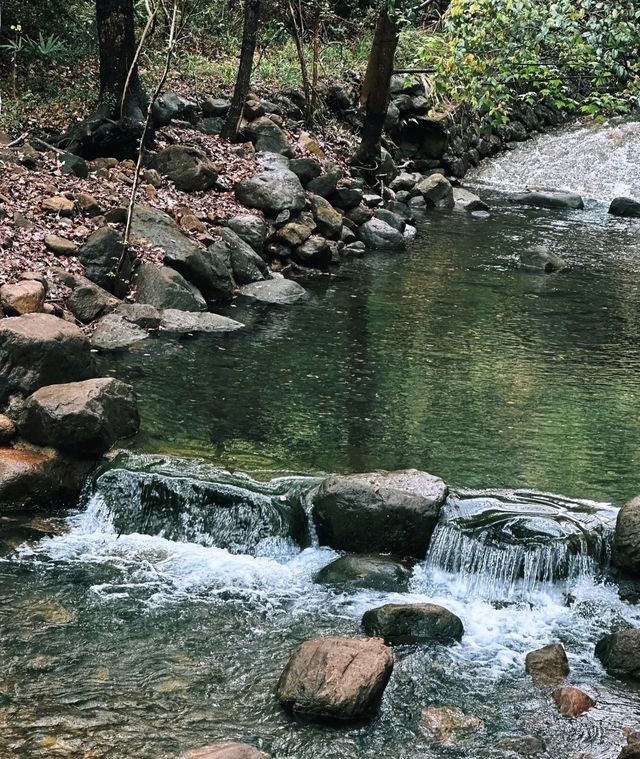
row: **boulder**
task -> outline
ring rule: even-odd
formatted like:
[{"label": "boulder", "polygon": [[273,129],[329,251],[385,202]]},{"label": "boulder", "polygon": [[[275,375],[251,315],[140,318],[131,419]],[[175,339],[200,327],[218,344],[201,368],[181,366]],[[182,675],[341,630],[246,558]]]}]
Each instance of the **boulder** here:
[{"label": "boulder", "polygon": [[239,285],[243,285],[262,280],[269,275],[269,268],[267,264],[254,250],[249,243],[244,240],[231,228],[224,228],[219,232],[230,253],[230,262],[235,282]]},{"label": "boulder", "polygon": [[161,329],[167,332],[180,333],[205,332],[209,333],[230,332],[241,328],[245,325],[232,319],[213,313],[198,313],[173,309],[166,309],[162,312]]},{"label": "boulder", "polygon": [[324,198],[314,194],[311,199],[311,205],[313,217],[318,227],[319,231],[329,239],[339,239],[343,228],[342,215]]},{"label": "boulder", "polygon": [[362,624],[367,635],[381,637],[388,643],[394,645],[433,642],[450,643],[461,640],[464,630],[461,620],[446,608],[433,604],[387,604],[380,607],[368,610],[362,618]]},{"label": "boulder", "polygon": [[453,188],[454,207],[458,210],[469,212],[482,211],[488,211],[490,206],[481,200],[479,196],[463,188]]},{"label": "boulder", "polygon": [[159,96],[153,103],[152,110],[155,126],[167,126],[172,120],[176,119],[189,120],[193,115],[197,109],[196,104],[175,92],[168,92]]},{"label": "boulder", "polygon": [[109,227],[102,227],[92,233],[80,250],[78,256],[85,269],[86,276],[105,290],[114,294],[118,297],[122,297],[128,289],[132,270],[132,258],[130,252],[124,248],[123,240],[119,233]]},{"label": "boulder", "polygon": [[383,220],[379,218],[372,218],[364,223],[358,230],[357,235],[359,240],[365,244],[367,248],[375,250],[404,250],[406,243],[403,234]]},{"label": "boulder", "polygon": [[111,312],[100,319],[95,330],[91,336],[91,346],[95,349],[102,351],[107,351],[127,349],[132,346],[149,337],[148,331],[144,328],[132,323],[119,314]]},{"label": "boulder", "polygon": [[84,277],[75,277],[75,287],[66,302],[67,307],[80,322],[87,324],[99,317],[112,311],[122,302],[113,295]]},{"label": "boulder", "polygon": [[390,189],[395,192],[402,191],[410,191],[420,182],[423,177],[419,172],[400,172],[392,181],[389,185]]},{"label": "boulder", "polygon": [[595,654],[600,660],[608,673],[616,677],[640,680],[640,628],[629,628],[604,636],[597,644],[595,648]]},{"label": "boulder", "polygon": [[73,175],[80,178],[88,178],[88,166],[85,160],[81,156],[70,153],[62,153],[58,155],[58,160],[62,174],[66,174]]},{"label": "boulder", "polygon": [[231,103],[228,99],[209,96],[202,102],[202,110],[205,117],[226,117],[230,107]]},{"label": "boulder", "polygon": [[337,550],[360,552],[376,552],[424,558],[442,506],[448,494],[447,485],[439,478],[417,470],[402,470],[388,473],[382,472],[329,477],[310,493],[313,515],[321,545],[328,545]]},{"label": "boulder", "polygon": [[224,128],[225,120],[220,117],[208,117],[199,120],[196,125],[196,129],[205,134],[214,135],[220,135]]},{"label": "boulder", "polygon": [[298,222],[289,222],[278,228],[275,238],[289,247],[295,247],[303,244],[311,235],[314,227]]},{"label": "boulder", "polygon": [[238,742],[222,742],[188,751],[180,755],[180,759],[269,759],[268,755],[251,745]]},{"label": "boulder", "polygon": [[555,683],[564,679],[569,673],[569,665],[564,647],[560,644],[551,644],[527,653],[525,660],[525,669],[535,682],[542,685]]},{"label": "boulder", "polygon": [[346,210],[359,206],[363,201],[363,193],[362,189],[351,187],[340,187],[332,194],[330,199],[332,204],[336,207]]},{"label": "boulder", "polygon": [[367,588],[387,592],[407,592],[411,573],[408,566],[397,557],[378,554],[349,554],[335,560],[321,569],[315,576],[315,581],[319,583],[354,588]]},{"label": "boulder", "polygon": [[139,422],[136,398],[130,386],[114,378],[98,378],[88,380],[47,386],[38,390],[27,398],[19,422],[20,433],[29,442],[83,455],[102,454],[118,439],[132,436],[138,430]]},{"label": "boulder", "polygon": [[42,312],[46,295],[45,288],[42,283],[32,280],[26,280],[11,284],[5,284],[0,287],[0,309],[8,316],[20,316],[26,314]]},{"label": "boulder", "polygon": [[561,687],[553,691],[552,697],[561,715],[568,717],[576,717],[594,707],[596,703],[593,699],[581,690],[574,687]]},{"label": "boulder", "polygon": [[633,218],[640,218],[640,202],[627,197],[615,197],[611,203],[608,212],[613,215],[617,216]]},{"label": "boulder", "polygon": [[275,153],[288,156],[293,155],[292,149],[287,136],[283,130],[269,117],[263,116],[251,122],[243,131],[254,145],[256,150],[260,152]]},{"label": "boulder", "polygon": [[451,706],[427,707],[422,709],[420,726],[421,732],[429,739],[436,742],[446,744],[453,744],[459,736],[469,732],[474,732],[484,728],[484,723],[478,718],[464,713],[460,708]]},{"label": "boulder", "polygon": [[392,211],[385,208],[377,208],[374,213],[374,217],[383,221],[390,226],[397,230],[402,234],[404,234],[407,225],[405,220],[401,215],[397,214]]},{"label": "boulder", "polygon": [[278,305],[289,305],[294,303],[304,296],[305,292],[304,288],[296,282],[282,278],[276,278],[246,285],[239,290],[242,295],[261,302]]},{"label": "boulder", "polygon": [[93,463],[68,456],[52,448],[42,448],[24,443],[20,443],[12,448],[0,448],[0,512],[45,509],[49,510],[62,506],[75,506],[86,477]]},{"label": "boulder", "polygon": [[393,653],[379,638],[340,637],[335,636],[306,641],[297,648],[291,656],[277,685],[277,697],[282,706],[298,718],[305,718],[343,722],[359,720],[370,715],[376,710],[393,669]]},{"label": "boulder", "polygon": [[146,330],[156,330],[160,327],[161,315],[160,311],[150,304],[136,303],[122,303],[116,308],[115,313],[123,318],[131,324],[141,327]]},{"label": "boulder", "polygon": [[284,210],[299,211],[305,207],[305,197],[303,188],[298,177],[293,172],[283,168],[277,168],[241,181],[236,185],[235,192],[237,200],[246,207],[259,209],[268,214],[275,215]]},{"label": "boulder", "polygon": [[331,249],[326,239],[318,235],[312,235],[310,238],[293,250],[292,257],[294,261],[302,266],[322,269],[326,269],[331,264],[332,258],[332,254]]},{"label": "boulder", "polygon": [[154,167],[162,174],[172,180],[178,189],[188,192],[210,190],[215,184],[218,178],[218,169],[208,158],[204,152],[195,147],[182,145],[172,145],[159,152],[155,158]]},{"label": "boulder", "polygon": [[[174,269],[190,282],[196,286],[207,302],[225,302],[231,299],[234,287],[231,269],[230,253],[226,247],[205,248],[185,235],[174,221],[166,214],[153,208],[137,206],[134,212],[131,229],[132,235],[137,239],[146,239],[150,244],[163,250],[165,264]],[[147,300],[157,307],[162,307],[157,303]],[[182,310],[198,310],[191,308],[185,308]]]},{"label": "boulder", "polygon": [[423,178],[415,187],[415,190],[424,200],[427,206],[432,207],[449,209],[453,208],[455,204],[452,185],[442,174],[436,173]]},{"label": "boulder", "polygon": [[29,314],[19,317],[9,317],[0,320],[0,404],[5,402],[14,393],[30,394],[39,387],[60,382],[82,380],[94,375],[95,367],[88,340],[79,328],[64,320],[48,314]]},{"label": "boulder", "polygon": [[302,185],[305,186],[312,180],[319,176],[322,172],[320,162],[313,158],[297,158],[289,161],[289,169],[298,176]]},{"label": "boulder", "polygon": [[631,743],[623,748],[617,759],[640,759],[640,743]]},{"label": "boulder", "polygon": [[143,261],[137,269],[134,281],[136,286],[135,299],[137,303],[153,305],[156,309],[174,308],[187,311],[204,311],[207,307],[206,302],[199,290],[176,271],[168,267],[159,267]]},{"label": "boulder", "polygon": [[625,504],[620,510],[618,514],[614,536],[613,561],[617,567],[636,576],[640,576],[640,497],[636,497]]},{"label": "boulder", "polygon": [[326,198],[333,194],[336,190],[338,181],[342,178],[342,172],[336,169],[320,175],[311,180],[306,186],[307,190],[315,194]]},{"label": "boulder", "polygon": [[267,233],[266,224],[262,217],[252,214],[236,215],[225,222],[227,226],[243,240],[250,245],[256,253],[261,254],[263,249]]},{"label": "boulder", "polygon": [[516,193],[508,196],[509,201],[516,204],[528,205],[534,207],[554,209],[584,209],[584,203],[582,197],[576,193],[548,190],[537,190],[532,188],[523,193]]}]

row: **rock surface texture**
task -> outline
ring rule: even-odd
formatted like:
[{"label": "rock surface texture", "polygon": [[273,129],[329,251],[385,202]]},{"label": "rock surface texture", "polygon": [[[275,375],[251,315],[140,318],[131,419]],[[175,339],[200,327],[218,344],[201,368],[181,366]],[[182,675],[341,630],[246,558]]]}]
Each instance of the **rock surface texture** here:
[{"label": "rock surface texture", "polygon": [[640,680],[640,628],[630,628],[606,635],[596,644],[595,653],[609,674],[618,677]]},{"label": "rock surface texture", "polygon": [[640,496],[628,502],[621,508],[617,518],[614,540],[613,561],[619,568],[640,577]]},{"label": "rock surface texture", "polygon": [[367,635],[381,637],[388,643],[396,645],[401,644],[436,642],[451,643],[461,640],[464,632],[462,621],[448,609],[435,604],[388,604],[367,611],[362,618],[362,625]]},{"label": "rock surface texture", "polygon": [[187,751],[180,756],[180,759],[269,759],[268,755],[251,745],[239,742],[222,742]]},{"label": "rock surface texture", "polygon": [[392,592],[403,592],[407,590],[411,573],[407,565],[401,562],[398,557],[376,554],[350,554],[337,559],[321,569],[315,577],[316,582],[337,585],[344,585],[356,588],[369,588],[381,591]]},{"label": "rock surface texture", "polygon": [[556,683],[564,679],[569,674],[569,665],[564,647],[560,644],[551,644],[530,652],[526,655],[525,662],[525,670],[537,684],[551,684]]}]

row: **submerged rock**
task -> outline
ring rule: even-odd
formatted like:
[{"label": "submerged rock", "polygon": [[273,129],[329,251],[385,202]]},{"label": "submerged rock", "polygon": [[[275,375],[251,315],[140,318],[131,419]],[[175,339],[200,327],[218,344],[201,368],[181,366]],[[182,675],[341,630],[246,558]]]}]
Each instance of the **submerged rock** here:
[{"label": "submerged rock", "polygon": [[222,742],[188,751],[180,755],[180,759],[269,759],[268,755],[251,745],[239,742]]},{"label": "submerged rock", "polygon": [[560,209],[584,209],[584,202],[582,196],[576,193],[547,190],[537,190],[533,188],[522,193],[517,193],[510,195],[508,199],[513,203],[527,205],[541,208]]},{"label": "submerged rock", "polygon": [[402,470],[388,473],[382,472],[330,477],[323,481],[309,496],[313,507],[313,516],[321,545],[328,545],[337,550],[386,553],[424,558],[442,506],[448,494],[447,485],[438,477],[416,470]]},{"label": "submerged rock", "polygon": [[553,691],[552,697],[561,715],[569,717],[576,717],[594,707],[596,703],[593,699],[581,690],[574,687],[562,687]]},{"label": "submerged rock", "polygon": [[556,683],[564,679],[569,673],[569,664],[564,647],[560,644],[551,644],[530,652],[526,655],[525,662],[525,670],[537,684],[551,684]]},{"label": "submerged rock", "polygon": [[427,707],[422,710],[420,726],[421,732],[428,738],[436,742],[446,744],[453,744],[459,736],[469,732],[474,732],[484,728],[484,722],[477,717],[465,714],[460,708],[452,706],[445,706],[441,707]]},{"label": "submerged rock", "polygon": [[636,576],[640,576],[640,497],[636,497],[624,505],[618,514],[614,538],[613,559],[616,566]]},{"label": "submerged rock", "polygon": [[371,715],[377,708],[393,669],[393,654],[380,638],[339,637],[335,636],[309,640],[299,646],[291,656],[277,685],[277,697],[282,706],[299,718],[339,721],[355,721]]},{"label": "submerged rock", "polygon": [[315,581],[319,583],[338,585],[345,585],[355,588],[369,588],[380,591],[391,592],[403,592],[407,591],[411,573],[409,568],[397,557],[378,554],[350,554],[337,559],[324,567],[316,574]]},{"label": "submerged rock", "polygon": [[543,740],[534,736],[517,735],[507,736],[498,740],[496,744],[497,748],[502,750],[512,752],[524,756],[535,756],[546,753],[546,746]]},{"label": "submerged rock", "polygon": [[270,304],[281,305],[289,305],[294,303],[304,296],[306,291],[302,286],[297,283],[287,279],[278,277],[273,279],[253,283],[245,286],[239,290],[242,295],[255,300]]},{"label": "submerged rock", "polygon": [[606,635],[598,642],[595,648],[595,654],[600,660],[608,673],[616,677],[640,680],[640,628],[630,628]]},{"label": "submerged rock", "polygon": [[640,218],[640,202],[627,197],[615,197],[611,203],[608,211],[610,214],[622,217],[635,218]]},{"label": "submerged rock", "polygon": [[433,604],[387,604],[378,608],[369,610],[364,615],[362,619],[363,628],[368,635],[382,637],[386,642],[394,645],[414,643],[436,642],[449,643],[461,640],[464,630],[461,620],[446,608]]},{"label": "submerged rock", "polygon": [[536,246],[520,254],[520,267],[529,271],[549,274],[564,269],[567,265],[564,259],[548,250],[543,246]]}]

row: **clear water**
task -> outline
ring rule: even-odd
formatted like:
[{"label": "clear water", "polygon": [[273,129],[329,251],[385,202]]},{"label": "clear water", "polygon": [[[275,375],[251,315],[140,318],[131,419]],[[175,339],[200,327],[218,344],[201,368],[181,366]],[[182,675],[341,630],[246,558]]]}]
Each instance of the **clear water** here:
[{"label": "clear water", "polygon": [[[189,748],[222,739],[242,739],[262,747],[278,759],[506,757],[498,742],[506,735],[535,735],[546,741],[548,757],[614,759],[624,743],[623,728],[640,728],[640,689],[606,676],[592,652],[600,635],[622,624],[640,624],[640,609],[621,600],[606,568],[615,504],[637,493],[637,456],[640,449],[639,236],[637,223],[608,218],[602,196],[581,213],[511,208],[490,192],[494,211],[488,219],[436,212],[426,217],[414,247],[404,255],[375,254],[343,266],[335,276],[310,281],[308,298],[288,309],[231,308],[232,315],[248,324],[244,334],[224,338],[153,342],[104,366],[135,384],[142,404],[143,432],[134,445],[138,451],[203,457],[209,464],[167,458],[160,467],[143,458],[106,477],[79,510],[56,519],[4,518],[0,525],[0,757],[169,758]],[[338,555],[313,543],[304,549],[290,538],[286,520],[314,481],[294,476],[267,483],[272,472],[309,474],[417,465],[461,487],[448,502],[426,563],[414,567],[410,593],[344,592],[314,584],[314,573]],[[462,617],[466,633],[459,646],[397,647],[395,669],[378,716],[367,725],[337,728],[296,724],[281,712],[272,695],[280,672],[296,643],[321,634],[359,634],[362,613],[380,603],[399,600],[440,602]],[[554,640],[565,643],[571,667],[569,681],[595,696],[598,706],[576,720],[560,719],[547,691],[534,686],[524,671],[524,653]],[[432,745],[419,730],[420,709],[453,704],[484,720],[485,729],[450,746]],[[547,243],[570,263],[567,271],[545,278],[517,268],[521,251]],[[172,508],[145,512],[147,492],[135,470],[157,467],[170,482]],[[563,160],[567,146],[562,135],[539,149],[549,171]],[[200,492],[203,481],[228,508],[224,516],[208,512]],[[256,480],[219,471],[219,466],[252,472]],[[458,540],[464,561],[446,550]]]}]

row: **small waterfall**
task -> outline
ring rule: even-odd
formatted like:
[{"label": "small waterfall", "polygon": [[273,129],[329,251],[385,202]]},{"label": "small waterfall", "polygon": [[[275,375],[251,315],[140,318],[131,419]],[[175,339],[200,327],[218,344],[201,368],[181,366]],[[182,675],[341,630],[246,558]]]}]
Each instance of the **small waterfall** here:
[{"label": "small waterfall", "polygon": [[492,600],[527,598],[539,590],[564,588],[582,577],[595,577],[608,563],[616,509],[584,501],[571,501],[546,494],[537,494],[526,491],[492,493],[485,493],[451,497],[445,507],[431,542],[425,569],[432,576],[439,572],[457,576],[456,581],[473,594]]}]

